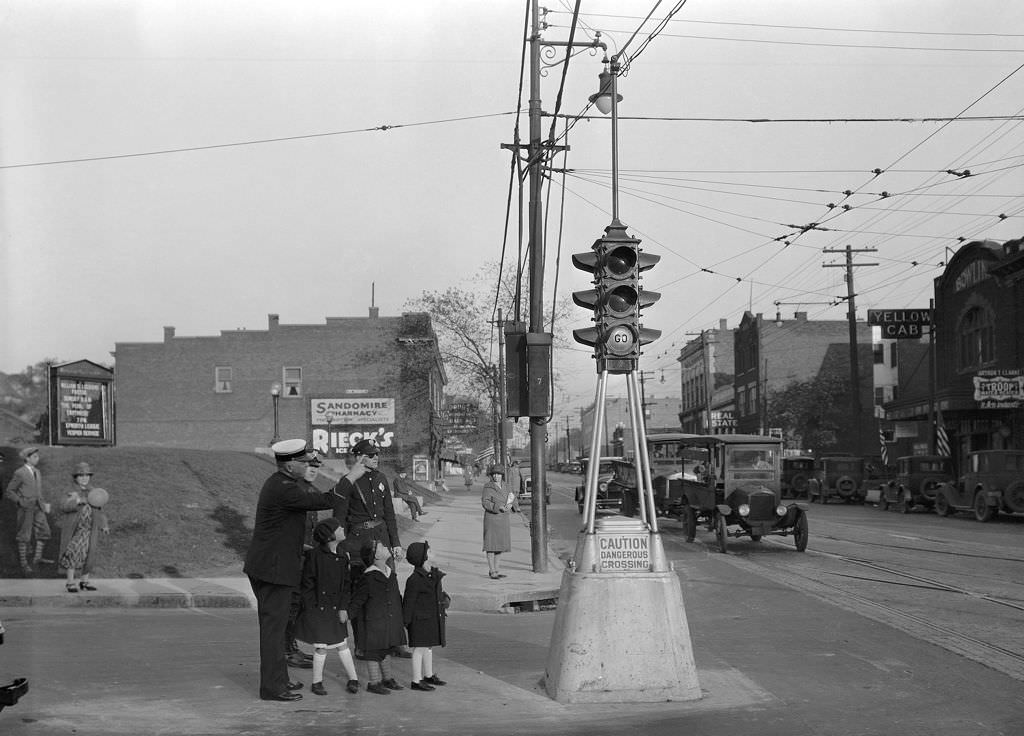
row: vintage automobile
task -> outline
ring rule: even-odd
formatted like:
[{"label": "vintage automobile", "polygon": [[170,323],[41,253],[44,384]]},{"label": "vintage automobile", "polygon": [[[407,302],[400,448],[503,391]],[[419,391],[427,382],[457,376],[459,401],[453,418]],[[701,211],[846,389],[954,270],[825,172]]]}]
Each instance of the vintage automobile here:
[{"label": "vintage automobile", "polygon": [[[532,501],[533,495],[533,490],[531,466],[523,464],[520,469],[522,480],[522,486],[519,492],[518,497],[520,501]],[[545,479],[545,503],[550,505],[551,495],[551,483]]]},{"label": "vintage automobile", "polygon": [[[756,542],[766,535],[792,536],[797,550],[805,551],[808,540],[808,523],[806,510],[797,503],[781,503],[780,474],[781,439],[756,435],[693,435],[677,433],[648,435],[655,511],[658,515],[678,518],[683,524],[686,541],[692,542],[701,523],[714,532],[720,551],[727,552],[729,538],[748,538]],[[611,483],[623,485],[623,515],[635,515],[639,503],[636,470],[631,461],[621,461],[616,464],[616,475]],[[703,450],[703,459],[692,460],[694,450]],[[688,461],[693,463],[693,470],[685,470]]]},{"label": "vintage automobile", "polygon": [[931,509],[934,504],[938,487],[943,483],[952,482],[955,478],[951,458],[943,456],[918,455],[899,457],[896,462],[896,477],[880,485],[878,508],[885,511],[891,506],[897,508],[904,513],[908,513],[915,508]]},{"label": "vintage automobile", "polygon": [[810,479],[814,477],[814,458],[807,456],[791,456],[781,458],[781,492],[783,498],[789,497],[798,498],[807,496]]},{"label": "vintage automobile", "polygon": [[988,450],[971,452],[967,456],[965,466],[958,480],[941,484],[936,491],[934,509],[941,516],[948,516],[957,511],[972,511],[977,521],[986,522],[993,518],[1001,511],[1005,513],[1024,513],[1024,450]]},{"label": "vintage automobile", "polygon": [[[614,463],[623,459],[619,456],[601,456],[599,459],[596,504],[596,509],[619,509],[622,500],[620,487],[609,489],[609,484],[614,475]],[[583,476],[583,482],[575,487],[575,498],[580,514],[584,509],[584,498],[586,483],[586,477],[588,470],[589,458],[583,458],[581,462],[581,472]]]},{"label": "vintage automobile", "polygon": [[820,456],[815,461],[814,477],[809,480],[808,498],[811,503],[817,500],[824,505],[831,498],[838,498],[847,503],[864,501],[866,494],[864,483],[866,475],[864,458],[846,455]]}]

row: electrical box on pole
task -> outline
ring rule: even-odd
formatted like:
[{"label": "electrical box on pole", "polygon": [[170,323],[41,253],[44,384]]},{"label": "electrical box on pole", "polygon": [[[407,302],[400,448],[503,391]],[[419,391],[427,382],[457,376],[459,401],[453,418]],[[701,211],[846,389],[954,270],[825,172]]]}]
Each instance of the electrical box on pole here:
[{"label": "electrical box on pole", "polygon": [[517,321],[506,321],[504,325],[505,349],[505,373],[506,417],[515,417],[530,416],[528,408],[527,361],[527,326],[525,322]]}]

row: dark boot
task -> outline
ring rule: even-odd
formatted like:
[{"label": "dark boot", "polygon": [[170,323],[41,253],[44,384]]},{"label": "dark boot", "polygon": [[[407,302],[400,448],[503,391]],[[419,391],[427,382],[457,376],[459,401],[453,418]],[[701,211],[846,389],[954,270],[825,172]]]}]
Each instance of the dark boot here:
[{"label": "dark boot", "polygon": [[17,545],[19,560],[19,562],[22,572],[25,576],[32,574],[33,570],[27,558],[27,543],[23,542],[18,542]]}]

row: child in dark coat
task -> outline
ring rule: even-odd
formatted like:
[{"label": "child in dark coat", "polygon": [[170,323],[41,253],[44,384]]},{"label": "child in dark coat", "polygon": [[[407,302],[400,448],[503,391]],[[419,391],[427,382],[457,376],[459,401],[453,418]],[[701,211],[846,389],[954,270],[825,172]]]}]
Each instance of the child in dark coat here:
[{"label": "child in dark coat", "polygon": [[390,548],[375,540],[364,545],[360,551],[362,561],[366,567],[356,583],[349,604],[349,616],[353,623],[358,659],[366,661],[368,669],[368,691],[378,694],[388,694],[389,690],[404,690],[392,676],[388,656],[392,650],[405,644],[402,614],[402,601],[396,574],[387,563],[391,556]]},{"label": "child in dark coat", "polygon": [[412,649],[412,690],[430,691],[446,683],[434,674],[432,656],[432,646],[445,646],[445,628],[446,612],[450,604],[450,597],[443,591],[442,580],[445,574],[433,565],[428,572],[426,566],[429,545],[426,541],[410,544],[405,557],[414,568],[406,583],[403,605],[403,620],[408,632],[409,644]]},{"label": "child in dark coat", "polygon": [[348,643],[348,604],[350,599],[349,560],[347,555],[339,546],[346,536],[339,520],[332,517],[319,521],[313,532],[314,547],[306,553],[300,588],[301,605],[294,631],[296,639],[304,641],[314,647],[312,693],[319,695],[326,695],[322,680],[328,650],[335,649],[348,676],[346,688],[350,693],[358,693],[359,685],[352,655]]}]

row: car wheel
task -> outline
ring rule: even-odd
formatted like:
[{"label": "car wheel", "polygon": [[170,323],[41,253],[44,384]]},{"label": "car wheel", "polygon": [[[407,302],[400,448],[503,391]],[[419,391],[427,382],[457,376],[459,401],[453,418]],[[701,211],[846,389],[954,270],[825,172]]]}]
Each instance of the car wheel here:
[{"label": "car wheel", "polygon": [[1004,492],[1003,497],[1005,505],[1011,512],[1020,513],[1024,513],[1024,481],[1017,481],[1010,484]]},{"label": "car wheel", "polygon": [[723,553],[727,553],[727,545],[728,547],[726,524],[725,516],[718,512],[715,512],[715,531],[719,549]]},{"label": "car wheel", "polygon": [[807,517],[805,513],[800,513],[793,531],[795,546],[797,551],[802,552],[806,550],[809,535],[809,531]]},{"label": "car wheel", "polygon": [[904,514],[908,514],[913,508],[913,504],[911,492],[905,488],[901,495],[901,512]]},{"label": "car wheel", "polygon": [[944,492],[940,490],[936,494],[934,507],[935,513],[941,517],[947,517],[951,515],[952,511],[948,500]]},{"label": "car wheel", "polygon": [[684,507],[683,518],[685,541],[691,543],[694,541],[696,533],[697,523],[696,511],[688,505]]},{"label": "car wheel", "polygon": [[986,495],[983,491],[979,491],[975,496],[973,508],[975,517],[979,522],[988,522],[995,516],[995,511],[993,507],[988,505]]},{"label": "car wheel", "polygon": [[793,477],[790,485],[793,497],[798,498],[801,496],[806,496],[808,488],[808,478],[802,474],[798,474]]}]

